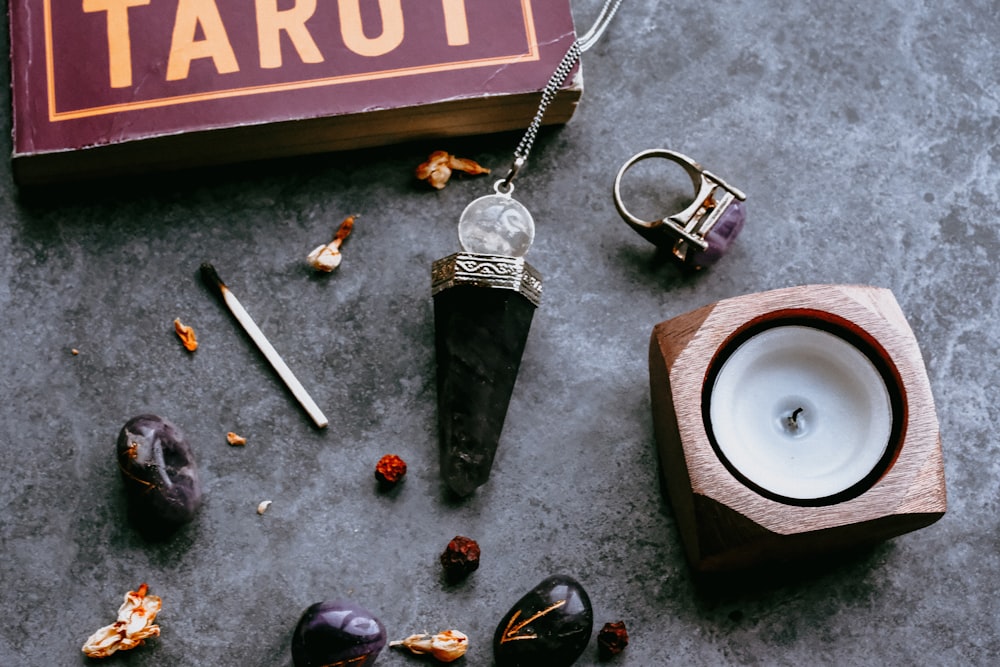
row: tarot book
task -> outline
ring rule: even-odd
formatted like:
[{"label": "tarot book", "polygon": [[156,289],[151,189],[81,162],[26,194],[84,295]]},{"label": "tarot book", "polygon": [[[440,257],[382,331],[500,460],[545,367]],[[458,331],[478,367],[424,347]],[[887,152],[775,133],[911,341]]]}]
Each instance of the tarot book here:
[{"label": "tarot book", "polygon": [[[408,140],[471,135],[526,128],[536,110],[541,91],[575,37],[569,0],[13,0],[9,1],[13,115],[13,173],[18,184],[33,184],[318,152],[364,148]],[[566,81],[545,117],[547,124],[568,121],[583,91],[579,70]]]}]

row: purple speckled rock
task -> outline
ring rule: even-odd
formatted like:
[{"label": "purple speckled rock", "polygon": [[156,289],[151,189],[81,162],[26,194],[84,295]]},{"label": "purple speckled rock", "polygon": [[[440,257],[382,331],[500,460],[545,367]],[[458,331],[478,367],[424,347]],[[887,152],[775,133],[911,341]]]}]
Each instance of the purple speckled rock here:
[{"label": "purple speckled rock", "polygon": [[292,656],[295,667],[326,667],[338,665],[349,665],[353,667],[364,667],[373,663],[386,643],[386,632],[382,623],[371,612],[352,602],[343,600],[331,600],[314,604],[306,609],[295,629],[292,641]]},{"label": "purple speckled rock", "polygon": [[706,268],[716,263],[727,251],[744,226],[746,216],[744,203],[735,199],[722,214],[720,218],[708,233],[706,239],[708,246],[707,250],[690,253],[687,258],[686,263],[697,268]]}]

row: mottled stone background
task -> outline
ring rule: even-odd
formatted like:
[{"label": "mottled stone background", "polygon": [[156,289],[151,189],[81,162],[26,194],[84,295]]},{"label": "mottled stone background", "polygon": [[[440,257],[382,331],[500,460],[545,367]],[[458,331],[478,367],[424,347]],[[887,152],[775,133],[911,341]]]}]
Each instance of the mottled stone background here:
[{"label": "mottled stone background", "polygon": [[[348,596],[377,612],[395,638],[419,631],[459,628],[473,639],[465,665],[490,665],[493,627],[514,600],[548,574],[565,571],[583,581],[595,605],[596,623],[625,619],[633,641],[618,665],[993,664],[1000,656],[998,501],[1000,294],[996,283],[1000,181],[1000,12],[995,1],[628,0],[605,39],[585,56],[586,95],[572,123],[543,133],[516,192],[539,223],[531,260],[546,280],[491,482],[465,503],[447,500],[437,475],[429,263],[456,248],[456,220],[466,201],[489,190],[489,180],[460,179],[438,194],[415,184],[411,171],[432,149],[446,148],[503,171],[518,136],[481,137],[44,191],[29,198],[11,183],[8,163],[0,164],[0,453],[0,665],[80,665],[82,640],[112,618],[124,592],[145,580],[165,601],[161,638],[110,665],[286,666],[292,628],[304,607],[325,597]],[[892,288],[911,321],[927,363],[942,428],[950,510],[939,523],[860,553],[725,581],[697,582],[684,561],[672,513],[661,497],[647,394],[646,347],[652,324],[724,297],[806,283],[860,283]],[[618,219],[609,194],[614,172],[633,152],[660,145],[685,152],[748,193],[749,222],[730,255],[708,274],[683,276]],[[207,493],[200,519],[167,543],[146,543],[124,521],[124,499],[113,456],[114,437],[126,419],[145,410],[166,414],[186,431],[196,447]],[[197,267],[210,259],[333,419],[329,430],[317,433],[197,277]],[[302,260],[349,212],[362,214],[337,274],[317,278]],[[480,540],[483,567],[462,585],[448,585],[440,576],[437,556],[456,533]],[[393,494],[378,493],[372,472],[379,456],[400,453],[411,465],[405,485]],[[202,347],[192,356],[179,347],[170,324],[176,316],[197,327]],[[578,22],[589,25],[600,2],[573,0]],[[386,652],[379,665],[420,664],[406,655]],[[249,438],[242,450],[225,444],[230,429]],[[9,96],[4,85],[0,112],[9,126]],[[579,664],[597,663],[593,642]],[[274,500],[264,517],[254,511],[264,498]]]}]

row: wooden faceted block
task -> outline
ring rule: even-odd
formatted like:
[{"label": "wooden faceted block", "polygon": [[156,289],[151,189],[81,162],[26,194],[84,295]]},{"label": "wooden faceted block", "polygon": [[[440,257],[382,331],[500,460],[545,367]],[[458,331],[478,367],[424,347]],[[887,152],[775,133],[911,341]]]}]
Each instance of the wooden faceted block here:
[{"label": "wooden faceted block", "polygon": [[[699,571],[721,571],[822,553],[890,538],[928,525],[942,517],[946,510],[946,492],[939,428],[928,378],[916,339],[891,291],[865,286],[818,285],[782,289],[724,300],[655,325],[650,344],[650,383],[655,432],[663,474],[688,559]],[[784,497],[756,484],[728,459],[714,436],[710,413],[711,391],[721,366],[742,344],[760,332],[787,325],[813,328],[833,334],[864,353],[881,376],[891,403],[892,428],[884,454],[866,477],[846,490],[819,498]]]}]

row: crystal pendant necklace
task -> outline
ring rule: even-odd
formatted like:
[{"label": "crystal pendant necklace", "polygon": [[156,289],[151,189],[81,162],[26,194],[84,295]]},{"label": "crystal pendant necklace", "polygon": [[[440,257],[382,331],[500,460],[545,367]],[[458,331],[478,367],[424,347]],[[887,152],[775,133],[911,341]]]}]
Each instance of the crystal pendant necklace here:
[{"label": "crystal pendant necklace", "polygon": [[436,261],[432,267],[432,291],[434,302],[441,476],[449,488],[460,496],[467,496],[488,480],[535,308],[540,304],[542,285],[540,273],[523,259],[535,236],[534,220],[527,208],[513,197],[514,179],[526,163],[546,111],[582,55],[597,42],[616,13],[622,0],[606,0],[593,27],[570,46],[543,90],[538,110],[514,152],[514,159],[508,174],[493,185],[494,192],[472,201],[461,214],[458,227],[462,251]]}]

